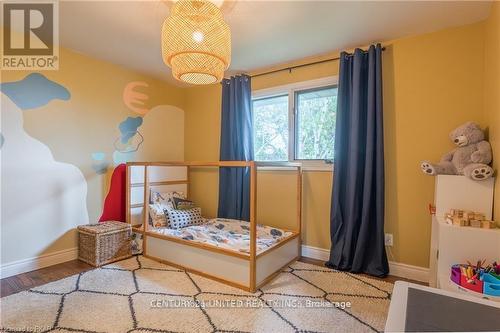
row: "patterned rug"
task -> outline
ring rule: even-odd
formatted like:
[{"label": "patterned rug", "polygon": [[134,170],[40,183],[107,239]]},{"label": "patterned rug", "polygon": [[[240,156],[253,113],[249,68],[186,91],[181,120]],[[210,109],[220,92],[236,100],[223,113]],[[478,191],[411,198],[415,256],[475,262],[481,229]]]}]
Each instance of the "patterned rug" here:
[{"label": "patterned rug", "polygon": [[1,321],[2,332],[104,332],[114,333],[135,332],[279,332],[360,332],[383,331],[393,285],[383,281],[332,270],[323,267],[297,262],[284,269],[274,280],[253,294],[138,256],[76,275],[0,299]]}]

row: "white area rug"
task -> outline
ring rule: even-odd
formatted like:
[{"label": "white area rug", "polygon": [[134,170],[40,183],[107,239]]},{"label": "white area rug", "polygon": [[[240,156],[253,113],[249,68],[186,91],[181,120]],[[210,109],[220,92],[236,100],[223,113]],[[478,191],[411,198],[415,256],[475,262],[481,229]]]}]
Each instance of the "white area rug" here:
[{"label": "white area rug", "polygon": [[135,332],[310,332],[359,332],[382,331],[385,323],[393,284],[365,277],[332,270],[323,267],[297,262],[285,269],[271,282],[254,294],[249,293],[139,256],[76,275],[0,299],[1,321],[2,332],[106,332],[114,333]]}]

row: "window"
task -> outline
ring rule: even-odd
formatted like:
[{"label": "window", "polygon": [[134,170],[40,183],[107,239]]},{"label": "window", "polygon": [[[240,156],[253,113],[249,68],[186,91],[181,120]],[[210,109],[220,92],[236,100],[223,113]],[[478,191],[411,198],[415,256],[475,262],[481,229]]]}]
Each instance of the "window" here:
[{"label": "window", "polygon": [[254,155],[256,160],[261,161],[288,161],[288,142],[289,138],[288,127],[288,95],[281,95],[283,96],[267,97],[253,100],[254,132]]},{"label": "window", "polygon": [[326,166],[326,162],[333,159],[337,100],[337,88],[335,78],[323,79],[254,92],[253,99],[254,133],[254,153],[256,161],[300,161],[306,166],[313,166],[322,167]]},{"label": "window", "polygon": [[295,103],[296,107],[295,124],[296,131],[295,152],[295,159],[300,160],[332,160],[334,144],[336,115],[337,99],[337,88],[332,86],[330,87],[295,92]]}]

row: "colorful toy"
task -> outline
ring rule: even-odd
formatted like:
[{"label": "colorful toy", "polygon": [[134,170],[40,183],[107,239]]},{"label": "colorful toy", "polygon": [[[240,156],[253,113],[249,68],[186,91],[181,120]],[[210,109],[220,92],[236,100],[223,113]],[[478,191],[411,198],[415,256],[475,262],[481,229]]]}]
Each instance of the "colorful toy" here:
[{"label": "colorful toy", "polygon": [[500,266],[495,262],[485,267],[485,260],[481,261],[480,260],[474,265],[469,262],[466,264],[459,264],[451,266],[451,273],[450,278],[452,282],[464,288],[475,292],[493,296],[500,296]]},{"label": "colorful toy", "polygon": [[496,277],[492,274],[485,274],[483,277],[483,293],[489,295],[496,296],[500,297],[500,279]]}]

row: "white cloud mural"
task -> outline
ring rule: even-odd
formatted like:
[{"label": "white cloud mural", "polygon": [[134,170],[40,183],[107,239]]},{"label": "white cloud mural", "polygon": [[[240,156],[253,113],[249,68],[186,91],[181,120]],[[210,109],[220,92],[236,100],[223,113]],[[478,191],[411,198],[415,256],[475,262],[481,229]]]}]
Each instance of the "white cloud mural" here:
[{"label": "white cloud mural", "polygon": [[[51,251],[49,247],[58,242],[68,242],[70,246],[75,246],[75,236],[74,229],[77,225],[89,223],[86,205],[87,185],[83,174],[76,166],[55,161],[50,149],[44,144],[28,135],[23,128],[23,111],[10,99],[1,92],[1,131],[4,141],[1,151],[1,228],[2,265],[19,260],[39,256]],[[17,252],[7,251],[2,250],[15,248]]]}]

